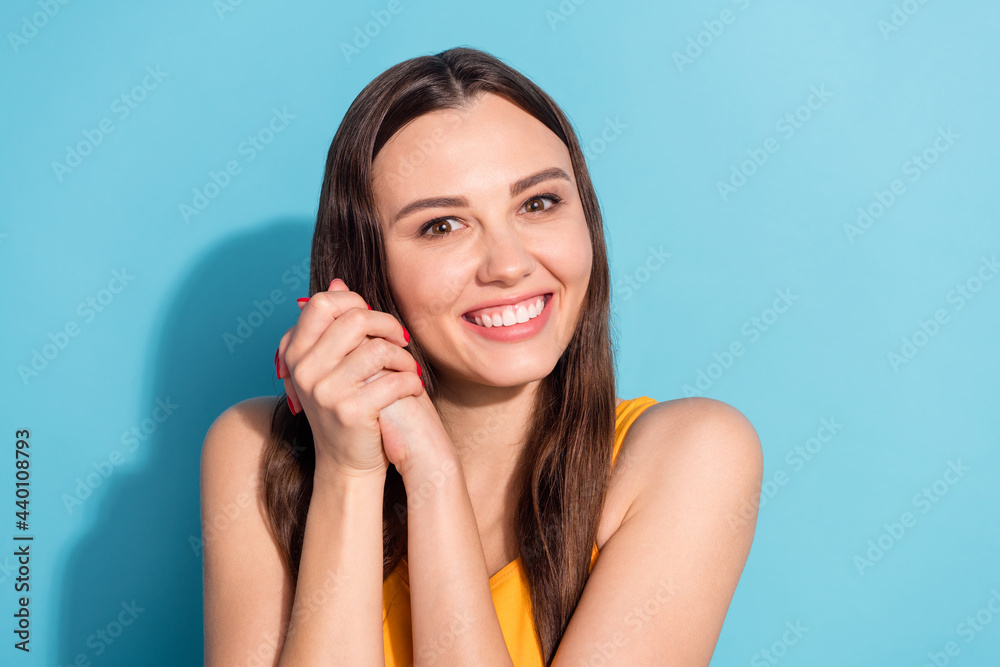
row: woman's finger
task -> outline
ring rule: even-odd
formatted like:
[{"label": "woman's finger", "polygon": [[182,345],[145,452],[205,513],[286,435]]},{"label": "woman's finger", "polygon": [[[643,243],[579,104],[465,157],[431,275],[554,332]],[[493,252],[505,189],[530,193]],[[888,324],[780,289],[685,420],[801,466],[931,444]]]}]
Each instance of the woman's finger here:
[{"label": "woman's finger", "polygon": [[389,372],[414,372],[420,376],[421,372],[419,365],[409,352],[383,338],[369,338],[345,357],[341,365],[343,374],[347,377],[362,378],[366,384]]},{"label": "woman's finger", "polygon": [[301,403],[298,397],[290,377],[283,379],[285,390],[290,409],[292,410],[293,414],[298,414],[302,409]]}]

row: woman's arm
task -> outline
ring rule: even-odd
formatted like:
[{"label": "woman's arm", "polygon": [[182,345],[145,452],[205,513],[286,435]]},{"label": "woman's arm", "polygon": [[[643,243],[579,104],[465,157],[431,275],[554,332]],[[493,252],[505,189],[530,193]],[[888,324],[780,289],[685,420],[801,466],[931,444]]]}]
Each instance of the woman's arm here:
[{"label": "woman's arm", "polygon": [[420,447],[424,451],[407,469],[400,471],[407,493],[408,531],[408,562],[414,665],[480,665],[488,667],[512,667],[489,587],[489,575],[474,513],[459,457],[443,429],[432,429]]},{"label": "woman's arm", "polygon": [[266,440],[271,400],[258,398],[241,402],[224,411],[213,423],[206,434],[201,453],[201,507],[204,601],[205,666],[210,667],[257,664],[274,666],[282,643],[292,602],[291,581],[268,530],[257,500],[260,456]]},{"label": "woman's arm", "polygon": [[288,632],[278,665],[351,665],[379,667],[384,666],[384,645],[382,625],[382,510],[385,476],[383,472],[369,477],[350,477],[337,473],[316,476],[306,523],[296,591]]},{"label": "woman's arm", "polygon": [[319,664],[384,665],[381,607],[382,559],[381,527],[382,483],[375,480],[317,480],[307,520],[297,590],[292,594],[292,583],[258,502],[260,457],[267,439],[272,398],[257,398],[241,402],[218,416],[206,435],[201,456],[201,495],[203,532],[205,631],[205,664],[209,667],[240,665],[306,665]]},{"label": "woman's arm", "polygon": [[755,531],[763,467],[762,447],[755,429],[742,413],[724,402],[706,398],[685,398],[658,403],[644,411],[629,430],[616,465],[629,466],[637,491],[620,527],[601,548],[600,555],[551,663],[552,667],[600,664],[610,667],[654,664],[663,667],[706,667],[710,664],[727,612],[745,564]]}]

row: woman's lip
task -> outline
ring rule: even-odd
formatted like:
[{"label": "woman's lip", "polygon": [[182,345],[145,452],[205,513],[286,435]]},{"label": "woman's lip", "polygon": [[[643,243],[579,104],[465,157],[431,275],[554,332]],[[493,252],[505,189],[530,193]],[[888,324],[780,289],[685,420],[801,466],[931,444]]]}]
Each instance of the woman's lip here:
[{"label": "woman's lip", "polygon": [[[533,297],[530,297],[514,303],[520,303],[523,301],[539,297],[543,297],[543,309],[547,306],[553,295],[552,291],[546,293],[540,294]],[[462,315],[462,319],[471,323],[475,324],[475,318],[471,317],[468,313]],[[485,308],[500,307],[507,307],[505,306],[491,306]],[[482,310],[482,308],[472,309],[475,310]],[[510,306],[514,304],[506,304]]]},{"label": "woman's lip", "polygon": [[554,294],[550,293],[546,299],[541,313],[534,318],[522,323],[518,323],[511,326],[484,327],[471,322],[463,317],[462,321],[480,337],[499,343],[515,343],[528,340],[540,334],[547,326],[548,321],[552,315],[553,308]]},{"label": "woman's lip", "polygon": [[507,304],[495,304],[482,306],[478,306],[463,313],[462,317],[467,318],[473,312],[490,308],[503,308],[509,305],[513,305],[521,302],[540,297],[544,297],[547,299],[551,297],[553,293],[551,292],[543,292],[532,295],[525,296]]}]

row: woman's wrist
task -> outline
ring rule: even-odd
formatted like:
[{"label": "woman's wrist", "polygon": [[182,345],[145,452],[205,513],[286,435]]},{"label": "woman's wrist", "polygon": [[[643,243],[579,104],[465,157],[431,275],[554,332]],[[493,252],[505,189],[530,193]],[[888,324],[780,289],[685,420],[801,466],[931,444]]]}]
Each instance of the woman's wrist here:
[{"label": "woman's wrist", "polygon": [[461,460],[447,434],[422,437],[419,443],[412,443],[407,460],[399,462],[397,470],[402,478],[408,493],[428,481],[439,483],[442,475],[451,475],[461,468]]},{"label": "woman's wrist", "polygon": [[313,487],[315,493],[316,489],[326,487],[342,490],[366,489],[376,487],[381,490],[384,486],[387,472],[387,468],[378,468],[367,471],[353,470],[348,470],[330,461],[317,457],[313,475],[314,482]]}]

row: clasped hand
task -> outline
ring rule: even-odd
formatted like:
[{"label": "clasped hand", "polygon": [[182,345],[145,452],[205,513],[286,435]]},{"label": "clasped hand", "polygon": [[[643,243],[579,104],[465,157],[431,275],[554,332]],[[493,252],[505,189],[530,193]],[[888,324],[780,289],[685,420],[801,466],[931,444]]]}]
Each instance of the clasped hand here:
[{"label": "clasped hand", "polygon": [[406,348],[410,335],[393,315],[370,309],[359,294],[350,290],[340,279],[335,279],[327,290],[300,302],[301,312],[297,323],[283,335],[276,354],[276,366],[294,412],[305,411],[313,434],[317,477],[338,474],[350,477],[383,476],[391,462],[405,479],[419,469],[429,469],[456,453],[420,378],[421,370]]}]

